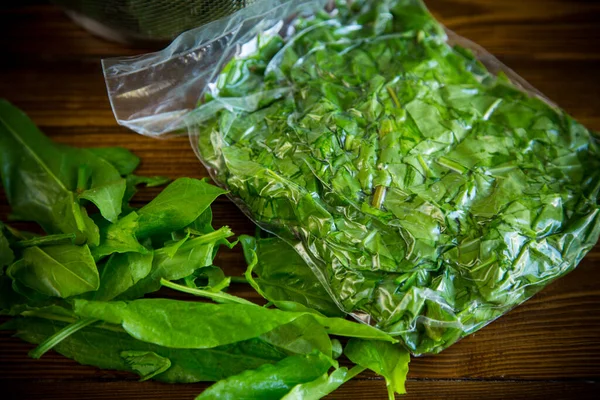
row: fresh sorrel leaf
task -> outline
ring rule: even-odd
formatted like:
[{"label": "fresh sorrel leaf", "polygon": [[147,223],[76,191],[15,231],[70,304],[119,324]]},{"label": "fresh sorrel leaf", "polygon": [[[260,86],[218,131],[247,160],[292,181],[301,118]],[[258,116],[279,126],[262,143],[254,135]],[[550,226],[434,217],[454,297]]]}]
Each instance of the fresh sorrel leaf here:
[{"label": "fresh sorrel leaf", "polygon": [[113,299],[124,293],[144,278],[148,276],[152,269],[153,255],[152,250],[145,253],[133,253],[113,254],[100,270],[100,284],[98,290],[93,294],[91,298],[98,301],[108,301]]},{"label": "fresh sorrel leaf", "polygon": [[106,219],[115,221],[120,212],[125,186],[125,181],[111,164],[84,149],[78,149],[54,143],[40,132],[33,122],[21,111],[6,101],[0,100],[0,162],[2,166],[0,173],[7,197],[15,216],[20,219],[37,222],[49,233],[77,233],[80,241],[87,240],[90,244],[95,241],[94,225],[79,203],[79,198],[87,199],[95,204]]},{"label": "fresh sorrel leaf", "polygon": [[199,400],[236,400],[242,398],[272,400],[279,400],[294,387],[299,384],[313,381],[322,375],[332,366],[332,360],[318,352],[317,354],[291,356],[273,365],[264,365],[255,370],[246,371],[238,375],[232,376],[213,385],[195,399]]},{"label": "fresh sorrel leaf", "polygon": [[74,245],[53,245],[55,246],[35,247],[30,247],[23,250],[22,258],[14,263],[8,268],[7,272],[10,277],[28,287],[48,296],[66,298],[99,289],[99,277],[97,268],[87,245],[80,246]]},{"label": "fresh sorrel leaf", "polygon": [[127,149],[120,147],[103,147],[101,148],[89,148],[88,151],[108,162],[116,168],[120,175],[125,176],[132,174],[138,166],[140,162],[139,158]]},{"label": "fresh sorrel leaf", "polygon": [[3,225],[0,222],[0,271],[3,271],[4,267],[10,265],[14,260],[14,254],[10,246],[9,242],[4,233]]},{"label": "fresh sorrel leaf", "polygon": [[[329,318],[306,312],[287,312],[275,309],[268,309],[254,305],[238,304],[215,304],[159,299],[141,299],[128,302],[101,302],[81,300],[74,300],[74,309],[76,314],[82,317],[100,319],[113,324],[120,325],[131,335],[137,339],[174,348],[209,348],[257,337],[278,327],[289,323],[303,316],[310,316],[322,325],[328,333],[336,335],[389,341],[395,342],[390,336],[370,326],[337,318]],[[230,328],[236,325],[236,329]]]},{"label": "fresh sorrel leaf", "polygon": [[123,351],[120,355],[131,369],[132,369],[141,376],[140,381],[146,381],[168,370],[171,366],[171,362],[168,358],[162,357],[154,352],[144,351]]},{"label": "fresh sorrel leaf", "polygon": [[389,398],[394,399],[394,392],[398,394],[405,394],[405,384],[410,358],[409,352],[399,345],[378,341],[364,340],[351,338],[344,350],[344,354],[354,363],[369,369],[384,377],[388,388]]},{"label": "fresh sorrel leaf", "polygon": [[338,389],[345,381],[346,377],[348,374],[348,369],[344,367],[335,370],[330,374],[325,374],[313,381],[296,385],[288,394],[281,398],[281,400],[318,400]]},{"label": "fresh sorrel leaf", "polygon": [[128,213],[135,210],[129,204],[129,203],[137,191],[137,186],[141,185],[145,185],[147,187],[152,187],[161,186],[170,182],[171,178],[157,176],[155,177],[144,177],[131,174],[126,177],[126,187],[123,199],[122,207],[124,212]]},{"label": "fresh sorrel leaf", "polygon": [[210,184],[205,180],[199,180],[188,178],[179,178],[168,186],[154,199],[138,211],[139,217],[138,237],[143,238],[168,233],[184,228],[194,222],[212,203],[217,197],[227,192],[226,191]]},{"label": "fresh sorrel leaf", "polygon": [[99,260],[108,255],[115,253],[124,253],[128,252],[147,253],[148,251],[143,245],[138,242],[136,235],[138,227],[138,215],[135,211],[131,213],[115,222],[111,223],[105,220],[99,220],[97,224],[99,228],[100,236],[100,244],[91,250],[95,260]]},{"label": "fresh sorrel leaf", "polygon": [[173,255],[169,249],[158,249],[154,251],[154,257],[151,272],[144,278],[139,281],[121,296],[124,299],[133,299],[141,297],[145,294],[159,290],[161,286],[161,278],[169,281],[183,279],[189,276],[199,269],[212,265],[215,254],[215,249],[228,237],[234,235],[229,228],[225,227],[218,230],[196,238],[188,240],[178,248]]},{"label": "fresh sorrel leaf", "polygon": [[[217,381],[250,369],[255,369],[262,365],[276,362],[286,357],[285,353],[259,339],[254,339],[225,346],[202,350],[184,349],[175,349],[158,346],[133,339],[116,327],[108,326],[102,327],[92,326],[74,333],[56,345],[53,350],[84,365],[92,365],[100,368],[135,372],[120,355],[124,352],[150,352],[170,360],[171,366],[168,370],[156,375],[152,379],[172,383],[189,383],[203,381]],[[65,327],[68,323],[60,321],[29,317],[27,318],[16,318],[1,326],[0,330],[15,330],[18,337],[28,342],[38,344]]]},{"label": "fresh sorrel leaf", "polygon": [[293,248],[278,238],[257,239],[244,235],[239,238],[243,247],[248,267],[246,278],[256,291],[271,302],[284,301],[294,301],[316,310],[327,316],[341,316],[345,315],[339,309],[308,266]]}]

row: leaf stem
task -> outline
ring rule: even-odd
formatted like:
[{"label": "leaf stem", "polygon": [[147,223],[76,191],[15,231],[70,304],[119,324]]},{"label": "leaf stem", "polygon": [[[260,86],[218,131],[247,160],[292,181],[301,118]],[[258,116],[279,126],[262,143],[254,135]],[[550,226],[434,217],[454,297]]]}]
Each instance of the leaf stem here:
[{"label": "leaf stem", "polygon": [[80,193],[86,190],[87,183],[89,176],[89,168],[86,164],[82,165],[78,168],[77,179],[77,188],[76,186],[77,193]]},{"label": "leaf stem", "polygon": [[189,228],[186,229],[190,234],[198,237],[193,239],[195,244],[207,243],[221,239],[224,239],[233,236],[234,234],[228,226],[224,226],[219,229],[213,232],[205,234],[196,230]]},{"label": "leaf stem", "polygon": [[401,105],[399,100],[396,94],[392,88],[388,86],[386,88],[395,105],[397,108],[401,108]]},{"label": "leaf stem", "polygon": [[465,174],[468,170],[468,169],[457,162],[442,156],[437,159],[437,163],[443,166],[460,174]]},{"label": "leaf stem", "polygon": [[52,245],[67,241],[73,242],[76,238],[76,234],[72,233],[68,233],[66,234],[59,234],[43,236],[17,242],[15,244],[16,247],[23,248],[31,247],[35,246]]},{"label": "leaf stem", "polygon": [[36,348],[29,352],[29,356],[35,359],[39,359],[41,356],[54,347],[69,336],[86,327],[98,321],[97,319],[89,318],[85,318],[77,321],[65,327],[39,344]]},{"label": "leaf stem", "polygon": [[387,384],[386,387],[387,387],[388,397],[389,400],[395,400],[395,394],[394,390],[391,385]]},{"label": "leaf stem", "polygon": [[247,279],[245,277],[237,276],[233,276],[235,277],[230,277],[232,283],[238,283],[247,284],[249,283]]},{"label": "leaf stem", "polygon": [[380,209],[382,205],[386,195],[387,187],[380,185],[378,187],[377,185],[372,201],[372,206],[375,208]]},{"label": "leaf stem", "polygon": [[162,286],[168,287],[172,289],[197,296],[202,297],[208,298],[218,302],[225,302],[242,304],[249,305],[257,305],[242,298],[225,293],[221,292],[212,292],[205,290],[192,288],[174,283],[163,278],[161,278],[160,282]]},{"label": "leaf stem", "polygon": [[360,365],[356,365],[350,369],[347,374],[344,380],[344,384],[345,383],[352,379],[359,374],[366,370],[367,368]]}]

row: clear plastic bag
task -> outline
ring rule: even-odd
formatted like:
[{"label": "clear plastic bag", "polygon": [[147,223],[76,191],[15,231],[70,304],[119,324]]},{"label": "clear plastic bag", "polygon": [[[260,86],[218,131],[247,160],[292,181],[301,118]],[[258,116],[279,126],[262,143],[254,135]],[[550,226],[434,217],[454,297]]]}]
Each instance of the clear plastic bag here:
[{"label": "clear plastic bag", "polygon": [[217,183],[230,190],[230,197],[255,223],[293,245],[343,311],[400,337],[413,354],[437,353],[520,304],[555,279],[572,270],[597,241],[600,233],[598,202],[600,166],[597,138],[477,45],[446,31],[428,12],[420,0],[387,0],[342,2],[325,12],[325,1],[263,1],[224,20],[184,34],[163,52],[130,59],[114,59],[103,62],[109,94],[118,122],[144,135],[160,136],[177,130],[189,133],[192,146]]}]

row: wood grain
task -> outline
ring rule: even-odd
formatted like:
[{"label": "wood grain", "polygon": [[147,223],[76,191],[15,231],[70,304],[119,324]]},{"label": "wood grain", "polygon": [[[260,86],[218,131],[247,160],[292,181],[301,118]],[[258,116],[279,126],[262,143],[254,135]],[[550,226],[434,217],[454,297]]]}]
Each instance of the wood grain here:
[{"label": "wood grain", "polygon": [[[586,399],[597,398],[600,382],[600,247],[596,247],[574,272],[551,285],[528,302],[437,356],[412,359],[406,399],[516,399]],[[27,112],[53,140],[81,147],[118,145],[129,148],[142,158],[140,174],[153,175],[207,177],[185,137],[159,141],[132,134],[115,123],[106,94],[99,60],[103,57],[140,54],[149,49],[128,48],[101,40],[78,28],[56,7],[37,1],[29,1],[0,11],[0,44],[3,54],[0,64],[0,94]],[[428,0],[427,5],[448,28],[479,43],[579,120],[591,128],[600,130],[600,80],[597,75],[600,70],[600,2],[580,0]],[[148,398],[191,399],[207,385],[168,385],[152,382],[138,383],[132,374],[109,371],[79,365],[52,352],[38,361],[25,356],[32,346],[0,332],[0,384],[9,399],[106,399],[110,398],[129,399]],[[364,373],[329,397],[333,399],[386,399],[385,384],[373,373]],[[228,225],[238,234],[254,232],[254,226],[227,199],[219,199],[214,206],[215,222]],[[246,266],[238,248],[219,253],[217,262],[233,275],[240,275]],[[243,285],[233,285],[232,293],[258,300],[258,295]],[[144,204],[157,194],[158,189],[147,189],[135,197],[136,204]],[[9,211],[4,195],[0,193],[0,218],[5,220]],[[181,297],[167,289],[159,295]]]},{"label": "wood grain", "polygon": [[[592,382],[563,382],[517,381],[423,380],[409,380],[406,386],[408,394],[400,398],[404,400],[420,399],[437,400],[453,400],[476,399],[496,400],[513,399],[541,400],[575,398],[579,400],[596,400],[600,384]],[[184,385],[169,385],[153,382],[94,381],[64,382],[54,382],[44,381],[38,382],[33,386],[26,383],[18,383],[12,386],[5,399],[14,400],[37,400],[41,398],[49,400],[73,400],[86,399],[91,400],[114,399],[132,400],[137,399],[157,399],[182,400],[192,399],[208,386],[204,384]],[[361,400],[388,399],[383,381],[357,378],[347,383],[326,399],[333,400]]]}]

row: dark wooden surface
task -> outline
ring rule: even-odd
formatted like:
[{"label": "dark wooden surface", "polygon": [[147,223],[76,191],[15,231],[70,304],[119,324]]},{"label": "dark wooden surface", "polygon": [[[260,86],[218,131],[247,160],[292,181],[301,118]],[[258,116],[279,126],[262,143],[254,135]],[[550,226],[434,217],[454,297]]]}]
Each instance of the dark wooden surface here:
[{"label": "dark wooden surface", "polygon": [[[517,399],[599,399],[600,387],[600,251],[598,247],[585,258],[577,270],[549,287],[524,305],[437,356],[415,359],[411,363],[406,399]],[[0,11],[0,95],[25,110],[42,129],[56,141],[79,146],[99,146],[118,145],[129,148],[142,158],[141,174],[200,177],[207,176],[185,138],[158,141],[133,134],[115,123],[106,95],[99,60],[108,56],[137,54],[143,51],[103,41],[78,28],[56,8],[43,2],[29,1]],[[600,2],[588,0],[430,0],[428,4],[433,13],[451,29],[481,44],[590,128],[600,130]],[[28,399],[154,399],[191,399],[207,385],[168,385],[152,382],[138,383],[133,375],[81,366],[54,353],[49,353],[40,360],[27,359],[26,353],[32,347],[4,333],[0,333],[0,385],[3,398]],[[331,399],[386,399],[385,384],[373,374],[365,373],[332,394]],[[216,225],[229,224],[238,234],[254,232],[252,224],[227,200],[221,198],[214,207]],[[238,249],[219,256],[219,263],[232,274],[239,274],[245,266]],[[135,201],[144,203],[157,193],[149,189],[138,196]],[[5,219],[8,209],[5,198],[0,197],[0,218]],[[233,288],[236,294],[254,296],[242,286]]]}]

